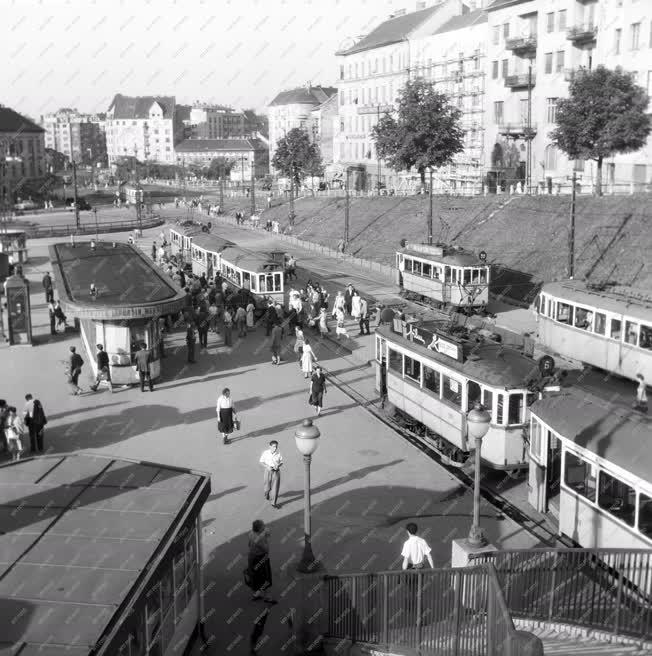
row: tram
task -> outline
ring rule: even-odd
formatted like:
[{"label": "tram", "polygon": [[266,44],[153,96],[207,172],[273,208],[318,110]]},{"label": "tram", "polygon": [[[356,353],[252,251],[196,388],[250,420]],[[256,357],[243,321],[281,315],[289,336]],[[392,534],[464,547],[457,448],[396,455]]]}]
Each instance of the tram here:
[{"label": "tram", "polygon": [[194,238],[203,234],[202,227],[193,225],[188,227],[179,226],[169,227],[169,233],[170,249],[171,255],[179,257],[184,261],[190,261],[192,254],[192,245]]},{"label": "tram", "polygon": [[410,243],[396,253],[397,283],[404,295],[425,301],[438,307],[448,306],[458,309],[483,309],[489,301],[490,267],[485,261],[471,252],[441,244],[433,245]]},{"label": "tram", "polygon": [[407,322],[395,318],[393,326],[383,325],[376,329],[376,381],[378,390],[384,377],[388,399],[414,429],[415,436],[439,453],[447,464],[460,467],[467,460],[474,445],[467,442],[466,416],[476,403],[481,403],[491,415],[491,425],[482,445],[482,462],[494,470],[510,471],[528,468],[526,431],[529,421],[528,408],[540,393],[560,389],[553,377],[554,361],[548,357],[539,364],[519,351],[494,342],[478,342],[460,339],[442,331],[438,322]]},{"label": "tram", "polygon": [[215,235],[200,233],[192,237],[191,251],[192,269],[192,273],[199,276],[204,274],[207,279],[212,279],[217,272],[221,270],[221,253],[227,248],[235,246],[233,242],[226,240]]},{"label": "tram", "polygon": [[591,286],[582,281],[571,280],[567,281],[546,283],[534,303],[538,324],[538,339],[543,346],[560,355],[635,381],[640,373],[646,381],[652,380],[652,302]]}]

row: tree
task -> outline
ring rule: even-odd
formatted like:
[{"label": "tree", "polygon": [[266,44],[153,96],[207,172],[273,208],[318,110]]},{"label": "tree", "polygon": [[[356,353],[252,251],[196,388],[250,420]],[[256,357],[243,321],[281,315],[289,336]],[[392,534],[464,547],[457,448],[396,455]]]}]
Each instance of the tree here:
[{"label": "tree", "polygon": [[446,95],[435,90],[434,85],[421,78],[417,78],[406,83],[399,93],[397,117],[386,114],[371,131],[379,157],[384,160],[396,171],[416,168],[425,187],[425,169],[440,167],[451,162],[454,155],[464,150],[464,133],[460,125],[461,111],[451,105]]},{"label": "tree", "polygon": [[569,86],[569,99],[558,100],[556,116],[557,127],[551,134],[552,142],[568,155],[569,159],[592,159],[597,162],[596,195],[602,195],[602,167],[604,158],[619,153],[633,152],[643,147],[652,129],[650,117],[646,112],[648,105],[648,96],[643,88],[635,84],[633,76],[619,69],[611,70],[599,65],[595,70],[580,70]]},{"label": "tree", "polygon": [[206,176],[210,179],[218,179],[223,176],[228,176],[234,164],[233,160],[223,157],[218,157],[211,160]]}]

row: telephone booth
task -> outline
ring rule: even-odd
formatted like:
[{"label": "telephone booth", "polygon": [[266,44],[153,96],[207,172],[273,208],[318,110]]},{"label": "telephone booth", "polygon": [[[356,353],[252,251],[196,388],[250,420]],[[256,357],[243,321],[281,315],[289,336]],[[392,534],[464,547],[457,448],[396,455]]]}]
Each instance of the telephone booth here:
[{"label": "telephone booth", "polygon": [[32,345],[31,307],[30,304],[29,281],[25,278],[19,275],[13,275],[7,279],[5,284],[7,308],[8,338],[10,345]]}]

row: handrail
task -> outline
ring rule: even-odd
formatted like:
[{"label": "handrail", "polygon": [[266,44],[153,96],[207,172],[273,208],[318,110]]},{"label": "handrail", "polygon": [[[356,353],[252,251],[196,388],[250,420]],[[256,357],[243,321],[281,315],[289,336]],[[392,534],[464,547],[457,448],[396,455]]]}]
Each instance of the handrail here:
[{"label": "handrail", "polygon": [[487,563],[487,570],[489,589],[487,611],[487,656],[511,656],[515,651],[515,646],[518,636],[502,590],[495,566],[491,563]]},{"label": "handrail", "polygon": [[148,229],[162,225],[166,221],[157,215],[139,222],[136,219],[130,220],[102,222],[97,224],[93,223],[85,223],[80,225],[79,228],[74,224],[66,224],[62,226],[31,226],[25,227],[24,231],[29,239],[62,236],[76,235],[103,234],[113,232],[119,232],[128,231],[136,229]]}]

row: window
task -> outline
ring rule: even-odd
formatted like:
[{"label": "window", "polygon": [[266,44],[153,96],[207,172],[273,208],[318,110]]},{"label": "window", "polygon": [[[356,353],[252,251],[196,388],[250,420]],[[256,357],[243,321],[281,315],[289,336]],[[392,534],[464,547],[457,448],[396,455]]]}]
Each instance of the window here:
[{"label": "window", "polygon": [[530,451],[533,455],[537,457],[541,457],[541,442],[542,426],[536,419],[532,418],[530,436]]},{"label": "window", "polygon": [[461,408],[462,394],[462,386],[459,381],[447,375],[442,374],[442,398],[457,406],[459,408]]},{"label": "window", "polygon": [[641,323],[640,330],[640,336],[639,347],[645,349],[652,350],[652,327]]},{"label": "window", "polygon": [[404,356],[404,373],[406,377],[420,383],[421,371],[421,364],[419,361],[407,356]]},{"label": "window", "polygon": [[508,424],[518,424],[523,423],[523,393],[509,394],[508,413]]},{"label": "window", "polygon": [[388,368],[402,376],[403,365],[402,364],[402,354],[392,349],[388,349],[389,353]]},{"label": "window", "polygon": [[596,312],[594,320],[594,331],[596,334],[605,335],[606,329],[606,315],[602,313]]},{"label": "window", "polygon": [[565,57],[565,51],[562,50],[557,52],[556,68],[556,72],[563,72]]},{"label": "window", "polygon": [[604,471],[600,471],[599,476],[599,482],[598,503],[599,507],[625,522],[630,526],[634,526],[635,504],[635,493],[633,488],[617,479]]},{"label": "window", "polygon": [[482,394],[482,403],[484,407],[489,413],[493,418],[493,392],[487,389],[483,389]]},{"label": "window", "polygon": [[503,424],[504,410],[504,394],[497,394],[496,401],[496,424]]},{"label": "window", "polygon": [[504,25],[503,23],[503,37],[506,41],[509,37],[510,31],[510,27],[509,23],[505,23]]},{"label": "window", "polygon": [[567,451],[564,457],[564,483],[573,491],[583,496],[591,501],[595,501],[596,481],[594,469],[592,465],[579,457]]},{"label": "window", "polygon": [[610,333],[610,337],[620,341],[621,337],[621,333],[622,327],[621,321],[617,319],[612,319],[611,322]]},{"label": "window", "polygon": [[509,70],[509,62],[507,59],[503,59],[505,60],[502,60],[502,78],[506,78],[508,76]]},{"label": "window", "polygon": [[492,44],[495,45],[499,45],[500,37],[500,26],[494,26],[492,30]]},{"label": "window", "polygon": [[641,493],[639,497],[638,528],[639,532],[649,538],[652,538],[652,498],[642,493]]},{"label": "window", "polygon": [[551,12],[546,14],[547,24],[547,32],[550,33],[554,32],[555,19],[555,15],[554,12]]},{"label": "window", "polygon": [[547,123],[552,124],[556,123],[556,116],[557,104],[558,98],[547,98]]},{"label": "window", "polygon": [[429,263],[423,263],[422,266],[422,274],[424,277],[431,278],[432,276],[432,265]]},{"label": "window", "polygon": [[575,327],[587,330],[591,330],[593,318],[593,312],[584,308],[578,307],[576,308],[574,325]]},{"label": "window", "polygon": [[467,411],[472,409],[476,403],[481,403],[482,397],[482,390],[479,384],[473,381],[468,381],[467,386]]},{"label": "window", "polygon": [[619,55],[621,52],[621,45],[622,33],[622,29],[618,28],[619,29],[615,29],[614,36],[614,54]]},{"label": "window", "polygon": [[423,381],[423,387],[433,393],[439,398],[441,385],[440,382],[440,372],[431,368],[427,366],[424,366]]},{"label": "window", "polygon": [[495,61],[492,61],[492,79],[496,79],[498,78],[499,68],[499,63],[496,59]]},{"label": "window", "polygon": [[572,325],[573,313],[573,306],[562,302],[557,302],[557,314],[556,319],[558,322],[565,323]]},{"label": "window", "polygon": [[548,74],[552,73],[553,67],[553,53],[551,52],[545,54],[545,73]]},{"label": "window", "polygon": [[639,47],[640,33],[640,23],[635,23],[630,26],[631,44],[631,49],[636,51]]},{"label": "window", "polygon": [[565,10],[560,10],[558,13],[558,30],[563,32],[566,28],[567,22],[567,11]]},{"label": "window", "polygon": [[625,340],[626,343],[634,346],[638,345],[638,338],[639,328],[638,324],[630,321],[626,321]]}]

